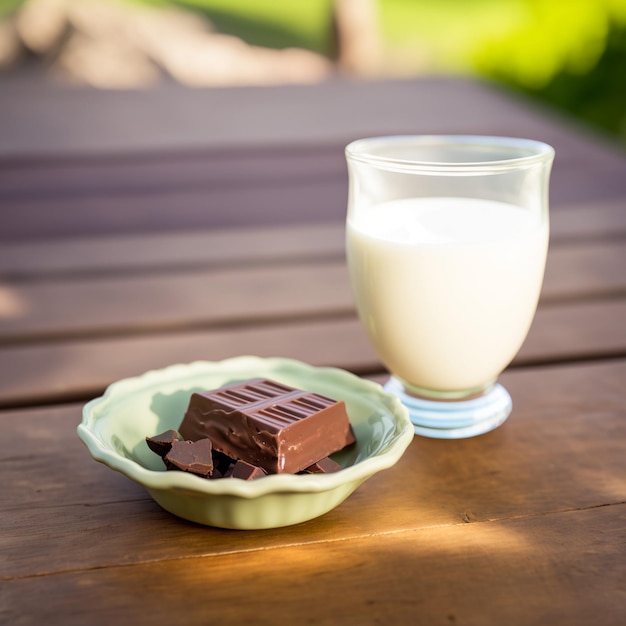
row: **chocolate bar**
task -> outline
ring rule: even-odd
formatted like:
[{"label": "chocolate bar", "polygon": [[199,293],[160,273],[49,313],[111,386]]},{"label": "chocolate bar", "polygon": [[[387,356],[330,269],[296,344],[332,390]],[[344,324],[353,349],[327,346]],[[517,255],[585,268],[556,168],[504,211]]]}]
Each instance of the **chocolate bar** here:
[{"label": "chocolate bar", "polygon": [[355,441],[344,403],[319,394],[298,389],[271,380],[259,378],[228,385],[214,391],[193,393],[179,430],[184,439],[194,441],[208,437],[212,441],[214,449],[236,460],[241,460],[264,469],[267,473],[297,473]]}]

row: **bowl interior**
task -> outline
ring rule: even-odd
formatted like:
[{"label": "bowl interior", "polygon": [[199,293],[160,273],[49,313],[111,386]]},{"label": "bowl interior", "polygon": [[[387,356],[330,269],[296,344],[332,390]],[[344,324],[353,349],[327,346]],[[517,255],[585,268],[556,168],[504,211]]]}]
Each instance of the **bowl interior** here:
[{"label": "bowl interior", "polygon": [[345,372],[329,368],[315,368],[284,359],[258,359],[254,357],[243,357],[219,363],[198,363],[187,366],[177,366],[113,384],[105,396],[106,401],[94,401],[91,410],[87,412],[90,430],[105,447],[149,470],[166,471],[161,459],[148,449],[144,438],[172,428],[178,429],[192,392],[217,388],[227,383],[262,376],[296,387],[319,393],[337,400],[344,400],[357,441],[356,445],[332,455],[344,468],[385,452],[406,426],[395,399],[375,386]]}]

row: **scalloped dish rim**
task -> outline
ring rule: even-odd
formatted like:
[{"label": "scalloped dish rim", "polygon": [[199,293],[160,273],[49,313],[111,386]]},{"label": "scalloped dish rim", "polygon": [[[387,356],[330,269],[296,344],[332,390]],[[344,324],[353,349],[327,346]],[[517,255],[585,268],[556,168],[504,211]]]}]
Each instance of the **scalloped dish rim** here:
[{"label": "scalloped dish rim", "polygon": [[[86,446],[94,459],[103,463],[150,490],[177,490],[216,496],[228,495],[252,499],[271,493],[299,493],[328,491],[350,482],[359,484],[379,471],[393,466],[400,458],[413,438],[414,433],[406,409],[395,396],[384,391],[380,385],[335,367],[317,367],[292,359],[277,357],[266,358],[250,356],[242,356],[220,361],[197,361],[187,364],[176,364],[161,369],[148,371],[138,376],[122,379],[109,385],[102,396],[93,399],[84,406],[82,420],[77,429],[78,436]],[[349,387],[358,387],[359,394],[384,399],[393,417],[396,428],[391,440],[380,453],[362,460],[335,473],[311,475],[296,475],[290,474],[270,475],[253,481],[233,480],[208,480],[184,472],[158,471],[145,468],[139,463],[122,455],[104,442],[91,430],[99,418],[96,412],[135,391],[145,390],[176,378],[184,379],[203,372],[247,369],[256,367],[261,371],[286,367],[304,378],[308,375],[317,378],[333,378],[345,383]]]}]

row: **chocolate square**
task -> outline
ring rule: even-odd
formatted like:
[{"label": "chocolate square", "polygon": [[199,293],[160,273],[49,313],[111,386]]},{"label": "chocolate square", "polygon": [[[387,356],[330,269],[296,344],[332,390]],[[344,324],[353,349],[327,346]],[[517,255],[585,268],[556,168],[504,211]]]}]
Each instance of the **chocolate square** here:
[{"label": "chocolate square", "polygon": [[234,383],[213,391],[192,394],[187,411],[180,427],[180,433],[185,439],[194,441],[209,437],[215,449],[233,458],[261,467],[269,473],[296,473],[350,444],[355,441],[344,403],[319,394],[298,389],[267,379],[254,379],[239,383]]}]

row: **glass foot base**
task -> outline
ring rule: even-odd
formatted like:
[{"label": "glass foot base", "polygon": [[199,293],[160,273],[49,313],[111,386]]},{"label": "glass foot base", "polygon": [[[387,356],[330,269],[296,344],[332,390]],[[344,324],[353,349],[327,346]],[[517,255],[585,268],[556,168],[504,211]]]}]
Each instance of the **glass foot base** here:
[{"label": "glass foot base", "polygon": [[392,376],[384,386],[385,390],[396,395],[408,410],[416,434],[432,438],[453,439],[467,438],[482,434],[494,429],[503,423],[511,413],[512,403],[510,395],[502,385],[497,384],[488,392],[476,398],[459,401],[436,401],[423,399],[407,394],[401,382]]}]

